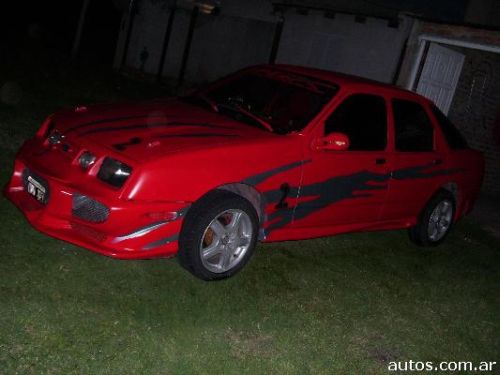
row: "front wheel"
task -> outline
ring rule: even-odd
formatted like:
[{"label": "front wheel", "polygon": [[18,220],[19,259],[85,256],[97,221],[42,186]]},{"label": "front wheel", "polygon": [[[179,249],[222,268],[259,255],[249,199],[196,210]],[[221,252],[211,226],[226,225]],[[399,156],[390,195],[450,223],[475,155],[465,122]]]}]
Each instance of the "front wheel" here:
[{"label": "front wheel", "polygon": [[250,258],[256,245],[258,229],[258,216],[253,206],[245,199],[231,192],[220,190],[216,190],[208,194],[193,205],[185,219],[179,240],[179,250],[178,257],[180,264],[194,275],[204,280],[215,280],[230,277],[243,268]]},{"label": "front wheel", "polygon": [[409,236],[412,242],[420,246],[435,246],[441,243],[445,238],[451,229],[453,223],[453,219],[455,215],[455,203],[453,195],[447,191],[442,190],[437,193],[428,203],[421,214],[416,225],[409,229]]}]

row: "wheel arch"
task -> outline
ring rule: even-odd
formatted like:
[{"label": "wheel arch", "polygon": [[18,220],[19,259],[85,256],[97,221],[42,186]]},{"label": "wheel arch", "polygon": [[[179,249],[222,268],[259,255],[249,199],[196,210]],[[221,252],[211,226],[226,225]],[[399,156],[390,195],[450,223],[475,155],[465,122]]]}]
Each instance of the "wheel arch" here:
[{"label": "wheel arch", "polygon": [[448,192],[453,196],[454,200],[455,210],[454,217],[454,221],[458,220],[462,215],[462,208],[460,190],[458,184],[455,182],[451,181],[444,184],[442,185],[439,190],[443,190]]},{"label": "wheel arch", "polygon": [[454,222],[456,219],[458,210],[459,198],[459,192],[458,185],[454,182],[450,181],[437,187],[436,189],[428,198],[422,205],[419,210],[416,218],[418,219],[420,217],[427,206],[432,199],[441,192],[446,192],[451,194],[454,200],[455,209]]},{"label": "wheel arch", "polygon": [[[248,198],[242,197],[241,188],[238,194],[235,186],[222,186],[209,190],[194,202],[184,218],[179,236],[179,250],[177,256],[181,265],[195,276],[205,280],[217,280],[232,276],[244,267],[250,258],[255,248],[259,233],[259,223],[258,210],[252,211],[253,205]],[[204,259],[208,259],[202,253],[205,236],[208,228],[212,226],[212,222],[227,212],[234,209],[243,211],[248,218],[246,233],[251,242],[245,242],[244,246],[236,242],[238,235],[241,239],[244,234],[239,232],[239,228],[229,229],[232,233],[226,231],[220,232],[214,230],[222,241],[223,247],[219,246],[220,242],[216,243],[217,253],[213,253],[211,257],[224,253],[226,258],[236,256],[240,259],[232,265],[227,264],[228,268],[220,269],[220,272],[215,271],[205,263]],[[248,189],[243,189],[245,196],[250,197],[247,193]],[[232,240],[233,246],[226,248],[226,247]],[[240,254],[240,247],[245,249]],[[216,263],[221,266],[219,258]],[[251,225],[251,232],[247,226]],[[212,244],[211,240],[208,245]]]},{"label": "wheel arch", "polygon": [[[408,232],[411,241],[420,246],[435,246],[442,242],[442,241],[446,236],[450,229],[452,224],[456,221],[457,215],[457,204],[456,200],[458,196],[458,189],[455,183],[447,183],[439,187],[429,199],[419,214],[415,225],[409,228]],[[452,199],[452,208],[454,212],[450,222],[443,236],[436,239],[428,238],[428,228],[433,212],[442,201],[441,199]]]},{"label": "wheel arch", "polygon": [[207,191],[192,202],[191,206],[197,202],[204,199],[208,195],[213,192],[218,190],[227,191],[237,195],[246,200],[251,204],[257,213],[259,230],[258,240],[264,240],[266,236],[264,231],[263,226],[267,219],[267,216],[265,212],[266,202],[264,195],[253,186],[242,183],[236,182],[234,183],[229,183],[217,186]]},{"label": "wheel arch", "polygon": [[456,206],[458,204],[460,196],[459,195],[459,191],[458,184],[454,182],[449,182],[445,184],[444,184],[439,188],[441,189],[450,192],[454,198]]},{"label": "wheel arch", "polygon": [[229,191],[235,194],[240,196],[250,202],[256,211],[259,219],[259,239],[262,239],[263,235],[262,226],[266,219],[265,206],[266,205],[265,198],[261,192],[260,192],[254,187],[250,185],[242,183],[229,183],[217,187],[216,190],[224,190]]}]

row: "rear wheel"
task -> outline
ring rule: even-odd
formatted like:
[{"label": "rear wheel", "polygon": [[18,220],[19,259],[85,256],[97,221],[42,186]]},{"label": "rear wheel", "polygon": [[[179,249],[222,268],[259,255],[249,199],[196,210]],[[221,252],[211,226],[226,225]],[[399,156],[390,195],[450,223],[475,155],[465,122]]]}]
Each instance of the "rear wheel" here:
[{"label": "rear wheel", "polygon": [[455,213],[455,203],[453,195],[447,191],[443,190],[437,193],[428,203],[421,214],[416,225],[409,229],[409,237],[414,243],[420,246],[435,246],[441,243],[445,238],[449,232],[452,226]]},{"label": "rear wheel", "polygon": [[208,194],[193,205],[185,219],[179,241],[179,250],[178,257],[181,265],[194,275],[204,280],[215,280],[230,277],[243,268],[250,258],[256,245],[258,229],[258,217],[253,206],[245,199],[231,192],[220,190],[216,190]]}]

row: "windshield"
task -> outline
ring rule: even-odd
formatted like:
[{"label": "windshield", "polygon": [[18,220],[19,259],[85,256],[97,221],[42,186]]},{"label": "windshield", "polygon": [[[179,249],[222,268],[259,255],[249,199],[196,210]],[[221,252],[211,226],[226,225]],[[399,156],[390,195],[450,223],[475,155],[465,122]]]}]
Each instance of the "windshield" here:
[{"label": "windshield", "polygon": [[280,134],[286,134],[302,130],[337,92],[338,87],[332,84],[311,78],[287,72],[263,70],[250,71],[225,80],[219,81],[187,98],[193,103],[197,102],[210,108],[223,115],[229,116],[243,122]]}]

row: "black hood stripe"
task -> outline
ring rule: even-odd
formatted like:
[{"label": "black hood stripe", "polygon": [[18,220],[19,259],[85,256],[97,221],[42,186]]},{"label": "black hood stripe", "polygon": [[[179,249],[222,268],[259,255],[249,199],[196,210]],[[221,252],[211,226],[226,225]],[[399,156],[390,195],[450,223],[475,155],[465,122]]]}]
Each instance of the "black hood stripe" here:
[{"label": "black hood stripe", "polygon": [[[116,117],[111,118],[101,119],[80,124],[72,127],[66,130],[64,134],[67,134],[89,126],[97,125],[114,122],[125,121],[129,120],[146,119],[165,118],[168,116],[157,115],[159,116],[141,115],[136,115],[132,116]],[[177,116],[170,116],[169,114],[168,118],[174,118]]]},{"label": "black hood stripe", "polygon": [[[154,139],[162,138],[160,139],[169,138],[188,138],[223,137],[240,137],[236,134],[212,133],[195,133],[191,134],[187,133],[185,134],[168,134],[156,136],[155,135]],[[119,151],[124,151],[131,146],[138,145],[142,143],[142,139],[138,137],[133,137],[127,141],[120,143],[113,144],[112,147]]]},{"label": "black hood stripe", "polygon": [[155,136],[155,138],[191,138],[216,137],[240,137],[239,135],[235,134],[213,133],[193,133],[191,134],[188,133],[184,134],[168,134]]},{"label": "black hood stripe", "polygon": [[207,123],[185,122],[153,122],[155,123],[141,124],[136,124],[121,126],[112,126],[93,129],[90,129],[80,133],[77,135],[80,137],[91,134],[111,132],[118,131],[126,131],[144,129],[158,128],[167,127],[201,127],[210,128],[231,129],[235,129],[227,126],[218,125]]},{"label": "black hood stripe", "polygon": [[130,138],[128,141],[120,143],[115,144],[114,143],[112,147],[119,151],[125,151],[129,146],[141,144],[142,140],[141,138],[137,137],[132,137],[134,138]]}]

